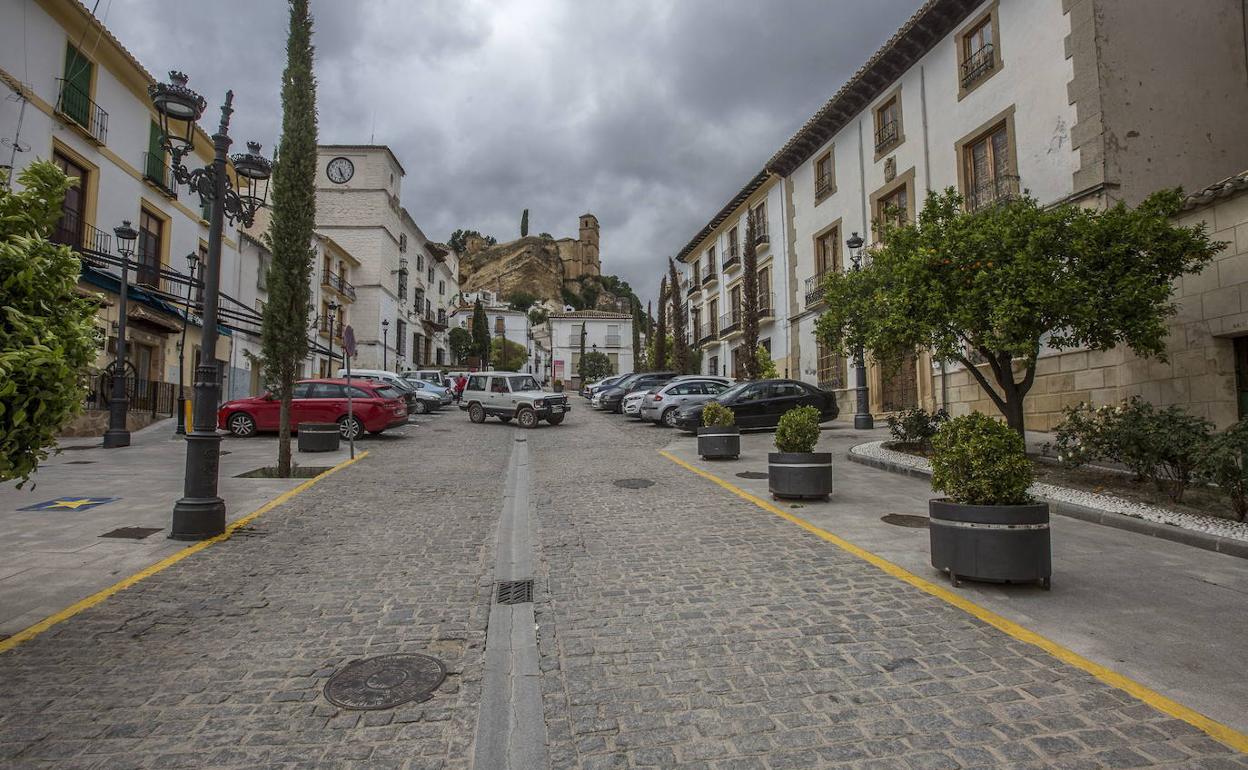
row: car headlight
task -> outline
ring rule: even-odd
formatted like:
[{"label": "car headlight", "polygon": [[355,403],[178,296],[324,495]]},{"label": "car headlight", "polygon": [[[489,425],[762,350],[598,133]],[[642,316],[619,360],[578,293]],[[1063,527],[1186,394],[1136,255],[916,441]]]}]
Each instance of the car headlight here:
[{"label": "car headlight", "polygon": [[534,406],[539,408],[544,406],[545,404],[544,400],[539,399],[534,401]]}]

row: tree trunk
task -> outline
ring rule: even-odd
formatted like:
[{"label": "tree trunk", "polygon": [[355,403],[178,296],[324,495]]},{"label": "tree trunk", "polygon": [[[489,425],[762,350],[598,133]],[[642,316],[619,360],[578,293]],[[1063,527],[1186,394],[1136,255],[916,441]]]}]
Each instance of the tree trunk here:
[{"label": "tree trunk", "polygon": [[287,383],[287,387],[283,388],[283,394],[280,400],[279,423],[279,448],[277,464],[277,475],[281,478],[289,478],[291,474],[291,437],[290,414],[292,402],[292,387]]},{"label": "tree trunk", "polygon": [[998,388],[994,388],[977,366],[965,357],[960,356],[956,357],[967,369],[1006,419],[1007,425],[1016,432],[1025,440],[1025,423],[1024,408],[1025,398],[1034,382],[1036,360],[1034,356],[1028,361],[1022,381],[1016,382],[1014,378],[1012,357],[1005,353],[996,353],[979,347],[979,353],[985,357],[992,371]]}]

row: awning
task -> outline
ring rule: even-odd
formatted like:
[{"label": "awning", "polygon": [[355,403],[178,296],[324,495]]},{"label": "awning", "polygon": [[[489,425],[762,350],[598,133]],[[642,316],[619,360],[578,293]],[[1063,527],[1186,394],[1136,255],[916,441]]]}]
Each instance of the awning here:
[{"label": "awning", "polygon": [[161,331],[169,333],[176,333],[182,331],[181,321],[169,318],[142,305],[128,305],[127,312],[128,319],[143,322]]}]

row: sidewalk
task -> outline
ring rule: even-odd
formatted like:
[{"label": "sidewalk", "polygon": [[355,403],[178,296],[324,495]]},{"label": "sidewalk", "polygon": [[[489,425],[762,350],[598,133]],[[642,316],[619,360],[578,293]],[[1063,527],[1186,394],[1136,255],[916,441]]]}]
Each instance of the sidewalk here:
[{"label": "sidewalk", "polygon": [[[65,439],[60,455],[51,455],[21,491],[14,482],[0,484],[0,530],[6,534],[0,542],[0,639],[9,636],[192,544],[167,538],[173,505],[183,494],[185,440],[173,434],[174,424],[170,418],[133,433],[131,447],[103,450],[100,438]],[[226,501],[228,522],[243,517],[306,479],[235,478],[238,474],[275,464],[278,444],[275,435],[241,440],[227,436],[223,441],[218,494]],[[294,456],[296,464],[320,467],[334,466],[349,456],[346,444],[336,453]],[[105,536],[116,529],[134,527],[155,530],[140,538]],[[43,510],[20,510],[43,503]],[[357,452],[368,448],[369,441],[357,445]]]},{"label": "sidewalk", "polygon": [[[1005,586],[967,581],[956,591],[980,605],[1210,717],[1241,731],[1248,731],[1248,662],[1242,654],[1243,639],[1248,635],[1248,562],[1239,558],[1056,515],[1052,518],[1053,584],[1051,593],[1029,586]],[[834,453],[835,492],[828,502],[777,503],[780,507],[925,579],[947,584],[947,579],[930,566],[927,530],[906,528],[883,523],[880,516],[890,513],[926,516],[931,490],[926,481],[884,472],[844,459],[851,445],[887,438],[886,430],[860,431],[845,427],[822,432],[818,450]],[[771,500],[766,479],[740,478],[740,472],[767,473],[767,453],[773,450],[774,433],[749,433],[742,436],[742,455],[737,462],[706,462],[697,457],[694,437],[678,437],[666,449],[677,457],[763,499]]]}]

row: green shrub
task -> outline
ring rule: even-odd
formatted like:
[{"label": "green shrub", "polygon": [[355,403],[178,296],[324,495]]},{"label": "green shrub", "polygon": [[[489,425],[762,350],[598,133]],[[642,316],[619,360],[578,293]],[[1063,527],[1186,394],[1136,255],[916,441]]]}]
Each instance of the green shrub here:
[{"label": "green shrub", "polygon": [[921,448],[929,448],[931,439],[942,424],[950,419],[948,414],[943,408],[930,413],[923,409],[916,407],[888,417],[887,421],[891,434],[895,441]]},{"label": "green shrub", "polygon": [[790,453],[813,453],[819,437],[820,411],[812,406],[800,406],[788,410],[780,418],[775,437],[775,445],[778,451]]},{"label": "green shrub", "polygon": [[1223,432],[1211,437],[1202,453],[1196,469],[1198,476],[1217,485],[1228,497],[1237,520],[1244,521],[1248,511],[1248,420],[1242,420]]},{"label": "green shrub", "polygon": [[942,425],[933,438],[932,475],[932,488],[945,494],[956,503],[975,505],[1015,505],[1029,502],[1027,491],[1033,480],[1033,469],[1026,455],[1023,438],[1003,423],[978,412],[952,419]]},{"label": "green shrub", "polygon": [[729,427],[735,425],[735,414],[731,409],[715,401],[710,401],[705,406],[702,413],[702,421],[704,427]]}]

